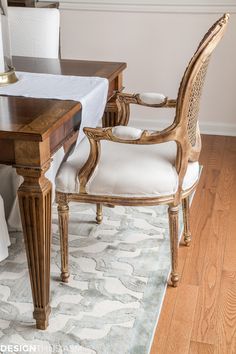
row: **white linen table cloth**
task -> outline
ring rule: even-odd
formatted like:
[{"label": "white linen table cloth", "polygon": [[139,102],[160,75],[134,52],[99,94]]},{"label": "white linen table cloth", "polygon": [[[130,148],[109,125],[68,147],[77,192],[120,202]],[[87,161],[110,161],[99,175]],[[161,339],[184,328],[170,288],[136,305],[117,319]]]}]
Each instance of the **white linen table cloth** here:
[{"label": "white linen table cloth", "polygon": [[[16,96],[20,96],[32,98],[43,98],[48,99],[71,100],[80,102],[82,106],[81,123],[79,131],[79,135],[76,144],[77,146],[84,137],[83,127],[96,127],[102,117],[107,100],[108,86],[108,80],[100,77],[85,77],[36,73],[20,72],[15,72],[20,81],[13,84],[0,88],[0,95]],[[16,191],[12,191],[12,195],[5,196],[4,203],[7,210],[8,222],[10,229],[15,230],[21,229],[18,202],[16,198]],[[50,169],[47,171],[46,175],[54,185],[54,181],[57,170],[64,156],[63,147],[54,155],[54,159]],[[0,261],[7,253],[7,249],[9,242],[6,237],[0,244]],[[6,174],[6,169],[2,169],[4,171],[1,175],[1,166],[0,167],[0,175],[4,181]],[[16,176],[15,170],[13,175],[20,180],[20,176]],[[9,202],[11,205],[11,211],[9,206]],[[3,195],[5,192],[5,187],[3,191]],[[0,193],[1,195],[1,186]]]}]

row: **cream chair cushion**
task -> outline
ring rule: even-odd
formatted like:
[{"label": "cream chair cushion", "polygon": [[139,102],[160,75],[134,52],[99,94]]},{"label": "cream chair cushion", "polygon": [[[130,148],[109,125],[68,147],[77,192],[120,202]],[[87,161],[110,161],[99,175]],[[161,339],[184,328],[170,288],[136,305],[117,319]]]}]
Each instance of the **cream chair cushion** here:
[{"label": "cream chair cushion", "polygon": [[146,93],[139,93],[139,97],[142,102],[143,103],[153,105],[159,105],[165,102],[166,98],[166,96],[160,93],[150,92]]},{"label": "cream chair cushion", "polygon": [[112,128],[112,135],[122,140],[136,140],[140,138],[143,132],[143,130],[137,128],[125,126],[116,126]]},{"label": "cream chair cushion", "polygon": [[[89,194],[98,195],[133,197],[153,197],[171,195],[176,192],[178,184],[178,176],[174,166],[176,153],[176,144],[173,142],[151,145],[138,145],[117,143],[106,141],[101,141],[101,157],[99,163],[86,188]],[[88,157],[90,146],[87,138],[85,138],[69,158],[62,165],[58,172],[56,179],[56,190],[66,193],[79,193],[79,188],[78,173]],[[196,182],[199,176],[199,166],[198,162],[188,164],[187,172],[184,179],[183,188],[188,189]]]}]

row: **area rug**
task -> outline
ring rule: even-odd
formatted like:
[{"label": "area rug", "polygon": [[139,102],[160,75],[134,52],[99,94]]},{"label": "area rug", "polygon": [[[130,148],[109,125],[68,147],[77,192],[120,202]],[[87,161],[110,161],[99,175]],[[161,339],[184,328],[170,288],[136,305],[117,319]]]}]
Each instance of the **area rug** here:
[{"label": "area rug", "polygon": [[[0,263],[0,351],[5,354],[13,353],[112,354],[149,354],[150,348],[165,292],[170,265],[167,206],[149,207],[126,207],[104,208],[104,219],[101,225],[95,224],[95,208],[91,205],[71,203],[69,230],[70,267],[71,275],[68,285],[60,282],[60,257],[58,228],[56,208],[53,209],[53,231],[51,265],[51,302],[52,310],[49,327],[46,331],[36,330],[32,314],[33,308],[22,233],[12,233],[8,259]],[[180,211],[180,231],[182,222]]]}]

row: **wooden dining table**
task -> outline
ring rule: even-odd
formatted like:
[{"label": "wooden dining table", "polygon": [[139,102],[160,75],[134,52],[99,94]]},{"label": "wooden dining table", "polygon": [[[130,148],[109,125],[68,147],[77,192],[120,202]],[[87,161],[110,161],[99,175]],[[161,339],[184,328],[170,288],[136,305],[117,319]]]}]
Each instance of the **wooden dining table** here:
[{"label": "wooden dining table", "polygon": [[[18,191],[18,196],[30,278],[34,308],[33,316],[36,321],[36,328],[41,329],[46,329],[49,323],[50,307],[50,266],[51,232],[52,184],[45,176],[45,172],[49,169],[54,153],[63,145],[67,150],[75,141],[79,130],[81,115],[81,103],[68,100],[44,99],[9,96],[0,96],[0,163],[14,166],[19,175],[23,176],[24,180]],[[20,57],[14,57],[13,62],[17,71],[83,76],[97,76],[107,78],[109,82],[108,102],[103,119],[106,124],[117,124],[116,92],[122,90],[122,80],[123,72],[126,67],[125,63],[76,60],[66,60]]]}]

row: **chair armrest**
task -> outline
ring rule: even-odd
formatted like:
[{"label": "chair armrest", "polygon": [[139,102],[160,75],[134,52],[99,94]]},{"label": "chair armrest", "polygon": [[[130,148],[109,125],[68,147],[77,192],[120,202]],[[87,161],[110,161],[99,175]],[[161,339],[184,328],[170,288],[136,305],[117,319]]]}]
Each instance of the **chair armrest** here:
[{"label": "chair armrest", "polygon": [[176,108],[176,99],[170,99],[162,94],[158,93],[142,93],[132,94],[120,92],[117,92],[116,98],[116,102],[118,107],[118,124],[124,126],[128,125],[130,114],[130,104],[135,104],[148,107],[159,108]]},{"label": "chair armrest", "polygon": [[84,132],[90,141],[90,143],[98,143],[102,140],[107,140],[120,143],[133,144],[156,144],[169,141],[178,139],[176,133],[178,129],[173,123],[171,126],[167,128],[162,131],[153,131],[138,129],[133,127],[125,126],[119,126],[104,128],[83,128]]},{"label": "chair armrest", "polygon": [[174,99],[169,99],[164,95],[160,93],[150,93],[152,92],[146,93],[139,93],[133,94],[125,93],[121,93],[117,92],[117,98],[120,103],[129,104],[135,104],[149,107],[158,108],[175,108],[176,106],[176,100]]}]

